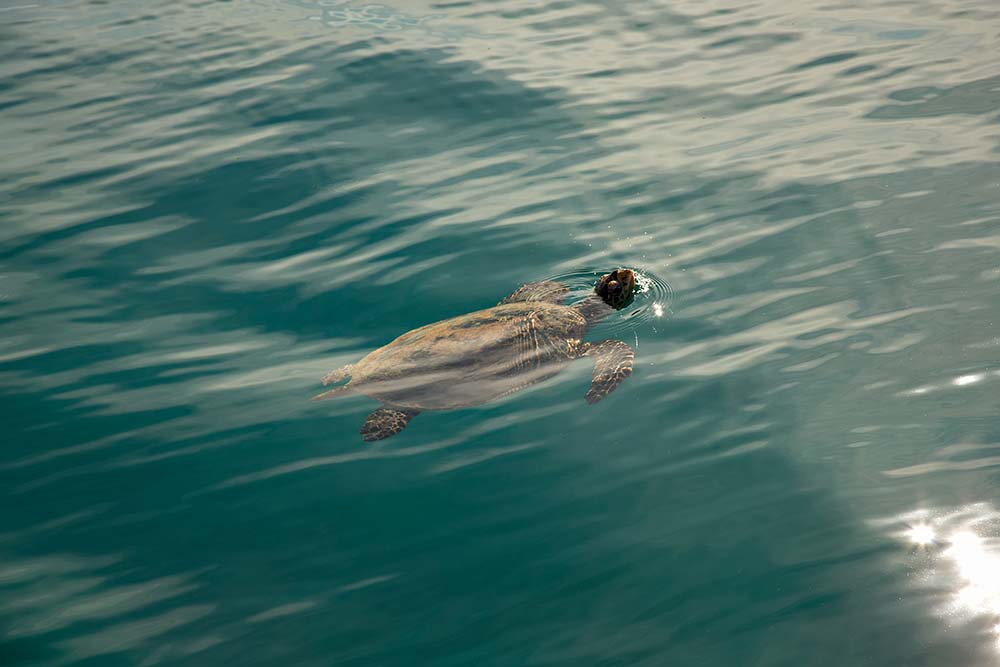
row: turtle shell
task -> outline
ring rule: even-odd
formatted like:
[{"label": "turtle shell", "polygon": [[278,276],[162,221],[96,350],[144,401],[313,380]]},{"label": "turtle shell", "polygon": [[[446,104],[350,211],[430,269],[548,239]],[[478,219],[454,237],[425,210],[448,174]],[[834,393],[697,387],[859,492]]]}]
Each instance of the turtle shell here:
[{"label": "turtle shell", "polygon": [[422,410],[442,410],[477,405],[506,395],[556,374],[575,358],[579,340],[586,331],[586,319],[573,307],[539,302],[505,304],[434,323],[408,332],[364,357],[351,370],[350,388],[390,405]]}]

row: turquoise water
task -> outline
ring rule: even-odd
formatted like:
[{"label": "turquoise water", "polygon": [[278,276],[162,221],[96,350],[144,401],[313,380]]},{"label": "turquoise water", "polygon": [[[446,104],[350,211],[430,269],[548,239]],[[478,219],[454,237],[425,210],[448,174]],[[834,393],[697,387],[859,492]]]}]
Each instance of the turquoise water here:
[{"label": "turquoise water", "polygon": [[[574,665],[947,666],[1000,665],[1000,10],[985,1],[833,3],[465,2],[375,4],[309,1],[113,3],[9,0],[0,5],[0,383],[5,438],[0,455],[0,662],[4,665]],[[583,361],[542,385],[477,409],[421,414],[397,437],[367,445],[357,431],[376,403],[362,396],[310,404],[324,374],[418,326],[493,305],[524,282],[561,275],[583,290],[595,271],[636,266],[654,287],[589,336],[624,340],[636,349],[635,374],[604,402],[585,404],[591,368]]]}]

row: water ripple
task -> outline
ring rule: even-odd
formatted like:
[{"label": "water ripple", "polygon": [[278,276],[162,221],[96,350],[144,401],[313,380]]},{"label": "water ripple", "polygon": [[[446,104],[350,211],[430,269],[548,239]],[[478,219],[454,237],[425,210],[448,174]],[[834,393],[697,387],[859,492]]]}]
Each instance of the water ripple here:
[{"label": "water ripple", "polygon": [[[991,525],[998,463],[997,384],[997,45],[1000,12],[987,3],[822,4],[442,2],[422,6],[345,0],[251,0],[163,5],[38,0],[2,6],[0,33],[0,381],[7,439],[0,451],[0,548],[0,653],[26,665],[116,660],[132,663],[390,664],[410,662],[659,664],[667,653],[676,664],[995,664]],[[373,448],[359,442],[358,425],[375,404],[363,397],[309,404],[321,376],[420,325],[490,306],[524,282],[557,278],[582,298],[600,273],[621,265],[640,269],[635,303],[590,333],[636,347],[635,373],[596,407],[582,401],[592,369],[582,360],[556,378],[490,406],[421,416],[406,432]],[[967,620],[945,628],[939,613],[952,602]]]}]

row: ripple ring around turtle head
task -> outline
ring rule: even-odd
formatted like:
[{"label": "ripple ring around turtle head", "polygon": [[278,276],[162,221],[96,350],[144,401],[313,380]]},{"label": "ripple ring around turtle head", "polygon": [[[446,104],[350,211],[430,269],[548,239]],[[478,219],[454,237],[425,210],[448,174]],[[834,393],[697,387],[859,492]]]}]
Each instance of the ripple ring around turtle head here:
[{"label": "ripple ring around turtle head", "polygon": [[[624,334],[636,331],[647,323],[655,327],[658,322],[669,316],[674,294],[673,290],[668,283],[653,273],[638,267],[622,265],[635,270],[636,284],[633,302],[616,314],[609,317],[599,325],[603,331],[612,337],[620,337]],[[594,285],[599,277],[616,266],[571,271],[550,276],[542,279],[566,284],[570,289],[569,303],[580,300],[592,293]]]}]

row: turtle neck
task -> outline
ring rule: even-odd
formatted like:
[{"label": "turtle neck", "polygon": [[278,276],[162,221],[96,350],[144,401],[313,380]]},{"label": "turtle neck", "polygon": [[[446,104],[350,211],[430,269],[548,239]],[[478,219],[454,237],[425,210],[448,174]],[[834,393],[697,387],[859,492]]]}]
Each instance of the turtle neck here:
[{"label": "turtle neck", "polygon": [[592,294],[573,306],[585,319],[588,330],[615,311],[615,309],[606,303],[601,297],[596,294]]}]

